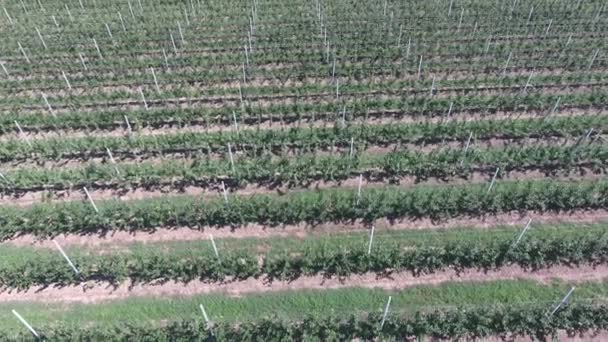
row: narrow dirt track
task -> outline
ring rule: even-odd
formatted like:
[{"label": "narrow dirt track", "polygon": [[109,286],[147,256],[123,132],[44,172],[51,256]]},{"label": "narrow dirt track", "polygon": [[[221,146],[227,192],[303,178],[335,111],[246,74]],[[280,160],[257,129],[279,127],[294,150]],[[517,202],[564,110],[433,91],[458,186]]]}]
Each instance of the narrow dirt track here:
[{"label": "narrow dirt track", "polygon": [[[216,239],[227,238],[261,238],[286,237],[305,238],[311,236],[332,233],[341,233],[364,232],[370,227],[357,221],[356,223],[334,223],[318,225],[313,227],[305,224],[271,227],[253,224],[235,228],[231,227],[208,227],[203,230],[197,230],[181,227],[161,227],[152,232],[139,232],[113,231],[103,235],[90,235],[63,234],[53,238],[63,246],[94,246],[108,245],[114,247],[131,243],[142,243],[207,240],[211,232]],[[433,230],[465,227],[486,230],[490,230],[498,226],[524,227],[529,217],[533,220],[533,226],[539,224],[555,224],[566,223],[589,224],[604,222],[608,222],[608,210],[599,210],[589,211],[582,210],[566,213],[554,213],[516,212],[479,218],[453,218],[446,222],[435,222],[429,219],[413,220],[406,220],[391,223],[384,219],[373,222],[378,234],[385,230]],[[5,241],[0,245],[29,246],[56,248],[51,240],[38,238],[32,235],[22,235],[11,240]]]},{"label": "narrow dirt track", "polygon": [[50,303],[96,303],[135,297],[148,297],[189,296],[200,294],[218,293],[237,297],[249,294],[308,289],[316,289],[321,290],[360,287],[367,288],[378,288],[388,290],[402,290],[412,286],[427,285],[436,285],[448,282],[462,282],[471,281],[476,282],[525,279],[547,284],[556,279],[569,282],[601,281],[608,278],[608,266],[591,267],[583,266],[575,268],[557,267],[531,272],[514,266],[486,272],[473,270],[458,274],[452,270],[414,277],[409,273],[400,273],[387,277],[379,277],[375,274],[368,274],[352,276],[342,280],[335,278],[325,279],[321,276],[299,278],[291,282],[283,281],[276,281],[269,283],[264,280],[252,279],[223,283],[206,283],[199,281],[193,281],[187,284],[171,282],[158,285],[143,285],[123,284],[115,288],[107,283],[96,283],[58,288],[51,287],[45,288],[37,287],[24,291],[5,291],[0,294],[0,302],[19,301],[30,301]]}]

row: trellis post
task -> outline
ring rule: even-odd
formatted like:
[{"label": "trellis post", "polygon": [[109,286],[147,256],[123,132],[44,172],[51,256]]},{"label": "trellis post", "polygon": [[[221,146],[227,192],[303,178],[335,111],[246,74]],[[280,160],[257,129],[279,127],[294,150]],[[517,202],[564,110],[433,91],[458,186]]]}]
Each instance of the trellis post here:
[{"label": "trellis post", "polygon": [[12,312],[25,327],[38,339],[40,339],[40,336],[33,328],[18,312],[13,309]]},{"label": "trellis post", "polygon": [[71,260],[68,256],[64,251],[61,246],[57,243],[57,241],[53,239],[54,240],[52,240],[55,245],[64,258],[68,263],[69,265],[74,271],[77,276],[81,274],[80,273],[79,271]]}]

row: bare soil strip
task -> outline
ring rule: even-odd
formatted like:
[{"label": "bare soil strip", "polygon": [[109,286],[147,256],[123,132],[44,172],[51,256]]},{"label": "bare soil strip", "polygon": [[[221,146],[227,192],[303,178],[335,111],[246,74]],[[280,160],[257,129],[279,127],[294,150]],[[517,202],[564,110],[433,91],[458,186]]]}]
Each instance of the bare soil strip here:
[{"label": "bare soil strip", "polygon": [[525,279],[545,284],[557,279],[563,281],[576,283],[594,281],[602,281],[608,278],[608,266],[603,265],[598,267],[582,266],[572,268],[563,266],[533,271],[528,271],[516,266],[511,266],[489,271],[469,270],[459,273],[453,270],[444,271],[417,277],[408,272],[396,273],[386,277],[373,274],[354,275],[344,279],[333,278],[325,279],[321,276],[301,277],[293,281],[269,281],[262,279],[249,279],[242,281],[231,281],[223,283],[207,283],[200,281],[193,281],[186,284],[171,281],[162,284],[146,285],[125,283],[115,287],[108,283],[89,283],[81,285],[61,287],[34,287],[24,291],[5,291],[0,294],[0,302],[27,301],[50,303],[86,303],[90,304],[113,300],[118,300],[135,297],[182,297],[202,294],[217,293],[237,297],[253,294],[282,291],[292,291],[306,289],[323,290],[358,287],[391,290],[401,290],[415,286],[430,286],[450,282],[476,282]]},{"label": "bare soil strip", "polygon": [[[159,227],[152,232],[140,231],[113,231],[97,234],[61,234],[54,238],[61,245],[89,246],[93,247],[105,245],[117,246],[132,243],[145,243],[179,241],[208,240],[210,231],[216,239],[229,238],[253,238],[294,237],[303,239],[310,236],[316,236],[329,233],[342,233],[365,232],[369,230],[370,225],[358,221],[349,223],[328,223],[312,226],[304,223],[296,225],[286,225],[275,227],[253,224],[237,227],[205,227],[199,230],[182,227]],[[464,227],[490,231],[496,227],[524,227],[529,217],[533,220],[531,224],[591,224],[608,222],[608,210],[578,210],[569,212],[556,213],[526,212],[514,212],[503,214],[480,217],[468,217],[452,218],[447,221],[435,221],[427,218],[418,220],[410,219],[391,222],[386,219],[377,220],[373,223],[379,235],[384,230],[431,230],[460,228]],[[51,240],[37,237],[27,233],[2,243],[17,246],[27,246],[55,248]]]}]

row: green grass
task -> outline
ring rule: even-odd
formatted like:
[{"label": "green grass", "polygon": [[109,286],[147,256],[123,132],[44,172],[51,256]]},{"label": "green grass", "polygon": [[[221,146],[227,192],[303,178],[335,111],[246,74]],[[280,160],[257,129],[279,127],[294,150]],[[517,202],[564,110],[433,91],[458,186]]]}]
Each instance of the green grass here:
[{"label": "green grass", "polygon": [[[438,286],[419,286],[396,292],[373,289],[307,290],[250,295],[238,298],[218,294],[208,295],[201,295],[185,298],[138,298],[132,297],[126,300],[96,304],[71,304],[3,303],[0,312],[0,331],[11,331],[23,328],[11,313],[11,309],[15,309],[35,327],[41,327],[56,324],[112,324],[132,322],[163,322],[181,319],[201,319],[199,304],[203,304],[211,319],[217,321],[246,321],[274,315],[289,319],[296,319],[306,314],[321,315],[332,313],[348,313],[381,312],[389,295],[392,296],[391,312],[411,312],[449,306],[463,307],[481,305],[547,303],[548,311],[553,303],[559,301],[571,285],[560,281],[545,285],[529,281],[496,281],[484,283],[449,283]],[[608,295],[608,283],[586,283],[577,285],[571,301],[592,300],[596,302],[605,300]]]}]

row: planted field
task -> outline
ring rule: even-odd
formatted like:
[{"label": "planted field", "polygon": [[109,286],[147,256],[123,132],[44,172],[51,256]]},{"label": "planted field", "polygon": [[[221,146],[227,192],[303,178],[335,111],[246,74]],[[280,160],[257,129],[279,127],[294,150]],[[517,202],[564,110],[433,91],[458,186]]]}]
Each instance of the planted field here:
[{"label": "planted field", "polygon": [[608,9],[602,1],[531,0],[492,2],[479,0],[377,1],[96,0],[44,1],[8,0],[2,3],[0,64],[0,340],[99,341],[253,341],[498,339],[589,339],[605,337],[608,326],[608,143]]}]

